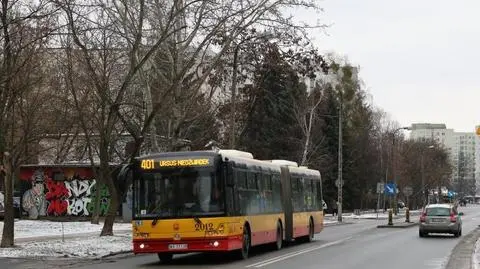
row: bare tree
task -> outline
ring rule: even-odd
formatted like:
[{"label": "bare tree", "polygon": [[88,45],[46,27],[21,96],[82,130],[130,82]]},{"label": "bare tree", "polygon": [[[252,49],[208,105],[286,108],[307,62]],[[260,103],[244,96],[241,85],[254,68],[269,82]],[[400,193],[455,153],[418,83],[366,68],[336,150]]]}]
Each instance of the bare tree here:
[{"label": "bare tree", "polygon": [[296,104],[295,109],[297,119],[302,131],[304,137],[302,155],[301,154],[300,165],[307,165],[308,157],[311,152],[315,147],[317,145],[312,145],[312,137],[314,128],[314,124],[319,122],[318,120],[320,116],[318,112],[319,112],[319,107],[324,97],[323,92],[323,88],[327,85],[320,86],[319,84],[315,83],[314,89],[310,92],[307,93],[306,99],[303,104]]},{"label": "bare tree", "polygon": [[[220,58],[229,48],[233,40],[245,29],[257,23],[267,25],[288,23],[292,19],[282,16],[280,9],[285,7],[302,6],[308,8],[316,8],[315,1],[288,0],[274,1],[267,0],[257,1],[212,2],[194,0],[190,1],[178,0],[171,2],[164,2],[144,0],[100,1],[95,0],[85,1],[61,0],[55,2],[63,10],[64,18],[68,25],[68,33],[72,38],[76,48],[81,51],[83,65],[92,82],[97,101],[105,105],[99,113],[102,117],[100,137],[100,172],[108,187],[112,198],[110,208],[101,235],[110,235],[118,203],[118,195],[116,187],[108,175],[109,148],[112,144],[111,138],[120,120],[135,140],[134,156],[138,151],[158,112],[165,107],[162,98],[172,94],[177,100],[187,93],[196,92],[200,90]],[[142,81],[151,66],[157,77],[163,78],[164,82],[160,92],[158,101],[152,102],[147,114],[134,102],[125,102],[136,98],[147,81]],[[115,51],[117,56],[109,59],[111,67],[115,67],[115,79],[107,75],[106,68],[98,51]],[[175,112],[171,124],[174,131],[185,121],[185,115],[178,103],[169,104]],[[160,49],[168,49],[164,59],[168,60],[167,70],[156,64],[152,57],[157,55]],[[139,110],[143,112],[144,117],[134,116]]]},{"label": "bare tree", "polygon": [[40,82],[42,71],[38,66],[40,60],[38,54],[47,38],[53,29],[49,16],[52,11],[51,6],[45,1],[17,1],[1,0],[0,16],[1,26],[0,38],[1,42],[0,59],[0,156],[5,193],[5,217],[2,238],[0,247],[12,247],[14,242],[13,181],[15,171],[22,160],[26,157],[25,153],[30,152],[29,147],[32,143],[36,123],[32,119],[38,115],[31,114],[32,110],[28,105],[34,103],[32,92],[41,88]]}]

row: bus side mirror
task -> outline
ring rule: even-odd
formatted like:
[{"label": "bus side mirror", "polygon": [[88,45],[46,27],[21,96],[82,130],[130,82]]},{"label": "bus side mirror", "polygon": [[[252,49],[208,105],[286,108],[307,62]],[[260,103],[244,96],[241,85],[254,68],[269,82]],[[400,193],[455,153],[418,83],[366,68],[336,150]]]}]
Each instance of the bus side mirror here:
[{"label": "bus side mirror", "polygon": [[131,182],[131,178],[129,178],[129,176],[132,171],[132,164],[128,164],[122,166],[118,174],[117,175],[117,184],[119,188],[122,192],[125,192],[127,187]]},{"label": "bus side mirror", "polygon": [[227,186],[232,187],[236,184],[235,183],[233,172],[233,164],[230,162],[225,162],[224,165],[224,173],[225,181],[227,185]]}]

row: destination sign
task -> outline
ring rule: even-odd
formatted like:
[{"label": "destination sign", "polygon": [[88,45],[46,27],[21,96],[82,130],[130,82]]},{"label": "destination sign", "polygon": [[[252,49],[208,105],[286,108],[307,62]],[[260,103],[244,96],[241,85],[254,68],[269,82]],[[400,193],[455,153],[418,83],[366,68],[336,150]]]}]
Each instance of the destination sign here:
[{"label": "destination sign", "polygon": [[173,167],[196,167],[207,166],[211,165],[211,160],[208,158],[192,158],[190,159],[172,159],[162,160],[146,159],[141,161],[140,167],[145,170],[156,169],[160,168]]}]

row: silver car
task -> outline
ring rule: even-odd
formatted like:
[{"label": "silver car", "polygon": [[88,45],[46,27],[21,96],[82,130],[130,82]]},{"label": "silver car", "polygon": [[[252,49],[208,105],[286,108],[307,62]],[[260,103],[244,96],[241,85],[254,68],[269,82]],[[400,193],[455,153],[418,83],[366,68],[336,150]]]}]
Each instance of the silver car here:
[{"label": "silver car", "polygon": [[462,222],[461,217],[464,213],[458,213],[457,208],[450,204],[431,204],[426,206],[422,213],[420,217],[419,234],[420,237],[424,237],[430,233],[450,233],[457,237],[461,236],[462,232]]}]

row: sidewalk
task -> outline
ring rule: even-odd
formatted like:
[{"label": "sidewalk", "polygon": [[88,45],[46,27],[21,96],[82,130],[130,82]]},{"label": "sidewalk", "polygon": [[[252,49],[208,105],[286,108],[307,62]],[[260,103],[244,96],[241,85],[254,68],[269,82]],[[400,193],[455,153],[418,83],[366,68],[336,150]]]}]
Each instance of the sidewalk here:
[{"label": "sidewalk", "polygon": [[[98,258],[113,253],[131,251],[132,248],[131,223],[114,223],[114,236],[99,237],[100,232],[103,226],[103,222],[98,225],[91,224],[88,222],[64,222],[64,223],[48,221],[15,220],[15,248],[0,249],[0,257],[62,257],[66,258],[73,257]],[[0,222],[0,237],[3,230],[3,222]]]},{"label": "sidewalk", "polygon": [[[360,215],[356,215],[352,213],[345,213],[341,215],[345,219],[378,219],[388,219],[388,212],[379,211],[377,215],[377,213],[361,213]],[[405,210],[400,210],[398,214],[393,216],[394,219],[405,219]],[[415,217],[420,215],[420,210],[412,210],[410,211],[410,215],[411,221]],[[329,220],[338,218],[335,215],[334,217],[330,214],[329,214],[325,216],[325,220]]]},{"label": "sidewalk", "polygon": [[480,240],[479,242],[480,234],[480,227],[475,229],[467,235],[463,235],[461,240],[455,247],[452,252],[450,256],[447,264],[446,269],[480,269]]}]

